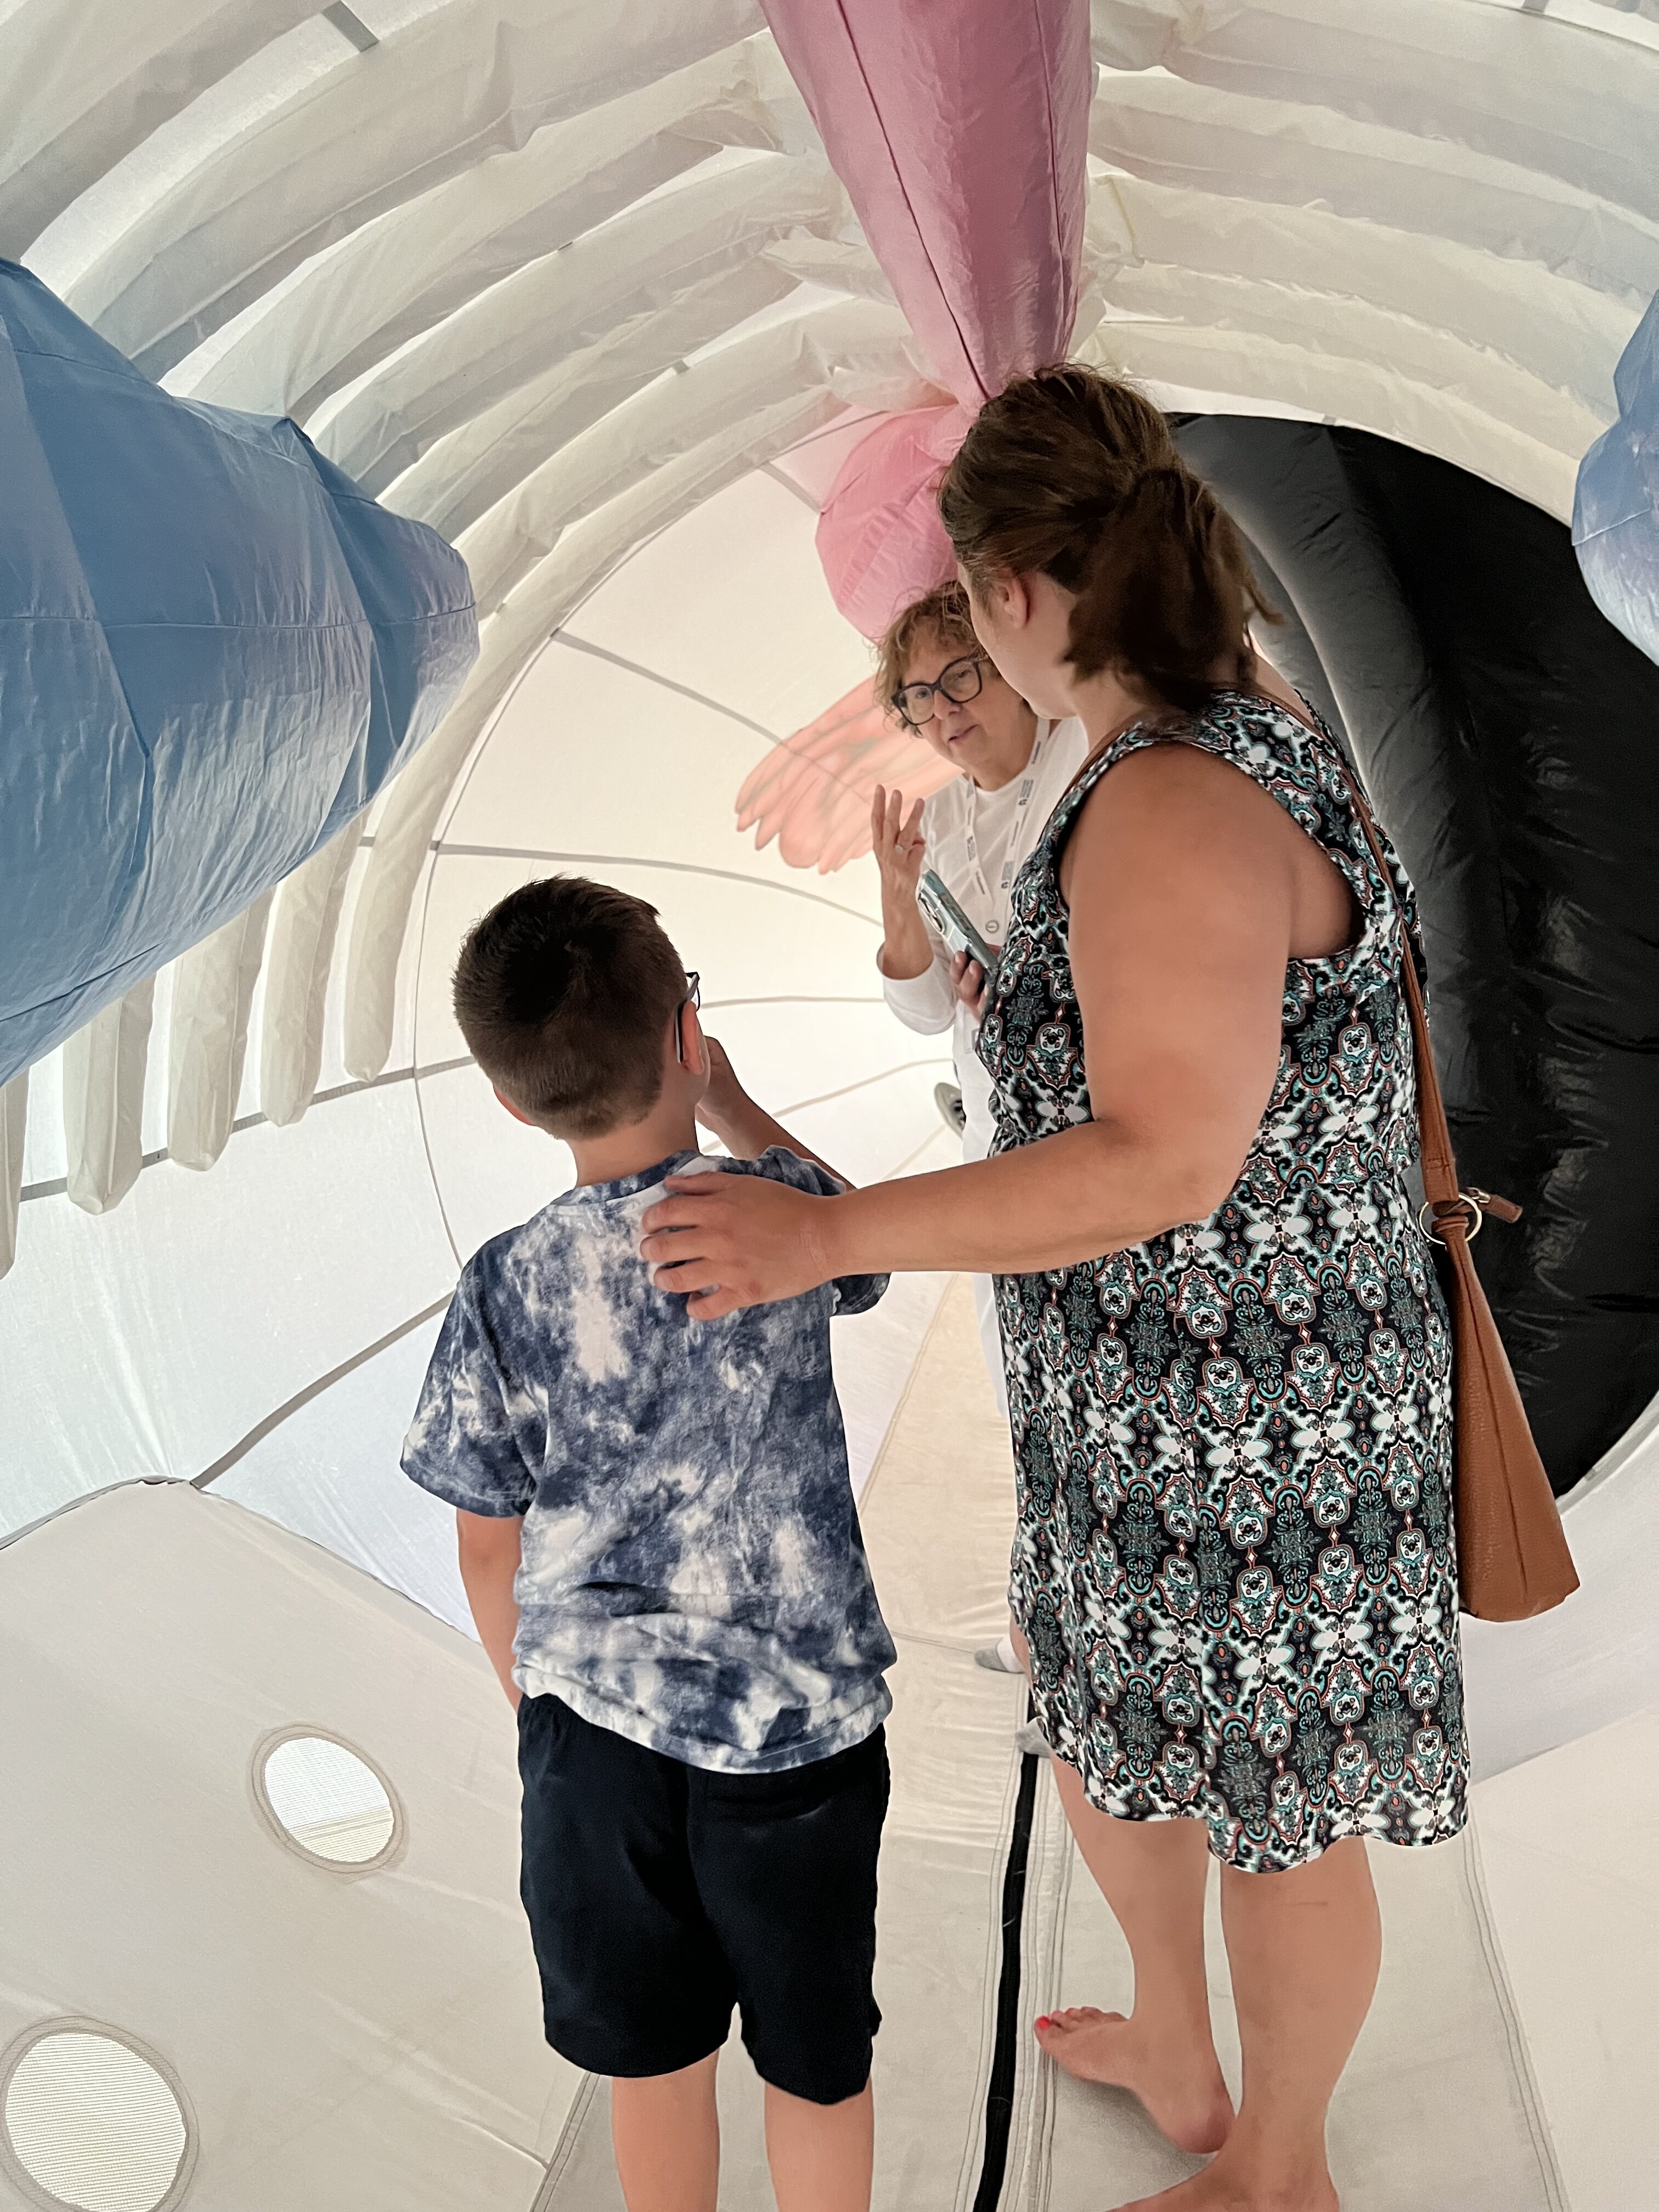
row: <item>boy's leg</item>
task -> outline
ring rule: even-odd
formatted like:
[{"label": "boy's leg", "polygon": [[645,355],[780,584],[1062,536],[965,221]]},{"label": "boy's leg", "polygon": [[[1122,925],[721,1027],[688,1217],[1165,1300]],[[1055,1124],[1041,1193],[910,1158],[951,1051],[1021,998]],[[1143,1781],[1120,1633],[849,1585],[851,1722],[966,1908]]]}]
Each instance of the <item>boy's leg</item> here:
[{"label": "boy's leg", "polygon": [[735,1992],[731,1972],[698,1895],[687,1836],[687,1767],[580,1718],[555,1697],[524,1698],[520,1710],[520,1766],[524,1786],[522,1893],[542,1980],[546,2039],[572,2064],[611,2078],[613,2140],[629,2212],[714,2212],[719,2165],[714,2077]]},{"label": "boy's leg", "polygon": [[768,2084],[765,2090],[767,2153],[779,2212],[867,2212],[871,2199],[873,2153],[873,2100],[868,2081],[857,2095],[830,2106],[817,2105]]},{"label": "boy's leg", "polygon": [[716,2212],[720,2155],[715,2085],[718,2052],[676,2072],[642,2078],[614,2077],[611,2084],[612,2136],[619,2181],[629,2212]]},{"label": "boy's leg", "polygon": [[877,1861],[889,1790],[884,1732],[878,1729],[862,1743],[820,1761],[768,1776],[700,1774],[694,1778],[687,1827],[700,1894],[737,1984],[744,2043],[767,2087],[767,2146],[780,2212],[868,2212],[873,2129],[869,2079],[873,2034],[880,2021],[873,1995]]}]

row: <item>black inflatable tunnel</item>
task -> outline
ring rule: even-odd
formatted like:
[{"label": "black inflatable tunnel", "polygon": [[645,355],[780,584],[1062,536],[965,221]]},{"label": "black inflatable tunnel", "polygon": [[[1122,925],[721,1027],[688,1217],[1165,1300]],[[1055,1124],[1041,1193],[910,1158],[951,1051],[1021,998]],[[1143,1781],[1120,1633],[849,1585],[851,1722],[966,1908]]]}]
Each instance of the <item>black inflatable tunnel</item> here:
[{"label": "black inflatable tunnel", "polygon": [[1605,622],[1583,587],[1565,526],[1522,501],[1439,459],[1356,430],[1275,418],[1175,417],[1177,442],[1248,536],[1265,585],[1287,617],[1268,649],[1340,728],[1417,885],[1431,969],[1436,1048],[1463,1180],[1513,1196],[1526,1210],[1518,1226],[1490,1225],[1475,1253],[1556,1491],[1570,1490],[1659,1393],[1659,669]]}]

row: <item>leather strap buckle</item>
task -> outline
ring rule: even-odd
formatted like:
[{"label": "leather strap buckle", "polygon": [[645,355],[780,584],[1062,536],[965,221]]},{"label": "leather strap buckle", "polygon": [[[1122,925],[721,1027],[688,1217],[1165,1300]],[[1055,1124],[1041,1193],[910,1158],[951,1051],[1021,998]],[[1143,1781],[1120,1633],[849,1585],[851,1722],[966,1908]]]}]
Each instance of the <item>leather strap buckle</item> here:
[{"label": "leather strap buckle", "polygon": [[1436,1233],[1437,1228],[1463,1214],[1469,1221],[1465,1241],[1472,1244],[1484,1225],[1486,1215],[1484,1202],[1490,1194],[1469,1188],[1460,1192],[1455,1200],[1425,1201],[1419,1213],[1419,1228],[1428,1241],[1444,1247],[1445,1237]]}]

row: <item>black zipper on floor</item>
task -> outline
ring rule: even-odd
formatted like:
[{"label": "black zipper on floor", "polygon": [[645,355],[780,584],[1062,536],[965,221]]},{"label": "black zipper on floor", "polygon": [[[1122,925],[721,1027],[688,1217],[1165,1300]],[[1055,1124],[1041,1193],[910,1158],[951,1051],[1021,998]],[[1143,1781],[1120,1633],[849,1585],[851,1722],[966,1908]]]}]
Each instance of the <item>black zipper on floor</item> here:
[{"label": "black zipper on floor", "polygon": [[1013,2112],[1015,2076],[1021,2027],[1021,1943],[1024,1904],[1039,1770],[1042,1761],[1037,1753],[1024,1753],[1001,1893],[1001,1954],[992,2060],[986,2100],[982,2163],[971,2212],[995,2212],[1005,2181]]}]

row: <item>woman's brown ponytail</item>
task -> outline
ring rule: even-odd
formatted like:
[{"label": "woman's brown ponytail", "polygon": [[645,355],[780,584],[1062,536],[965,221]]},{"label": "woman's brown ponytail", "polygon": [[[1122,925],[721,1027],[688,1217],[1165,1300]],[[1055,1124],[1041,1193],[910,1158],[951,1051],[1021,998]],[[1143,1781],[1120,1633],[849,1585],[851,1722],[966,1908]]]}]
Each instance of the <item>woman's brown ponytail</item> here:
[{"label": "woman's brown ponytail", "polygon": [[1251,575],[1236,530],[1211,493],[1181,461],[1161,412],[1133,388],[1080,365],[1064,365],[1018,380],[981,410],[945,476],[939,493],[940,514],[964,571],[981,590],[997,574],[1044,572],[1075,597],[1066,659],[1083,678],[1112,668],[1151,696],[1191,712],[1200,708],[1218,684],[1239,681],[1247,663],[1246,622],[1253,613],[1273,618]]},{"label": "woman's brown ponytail", "polygon": [[1224,667],[1233,682],[1241,675],[1248,575],[1232,526],[1209,492],[1186,470],[1160,465],[1137,477],[1104,523],[1084,570],[1072,619],[1068,659],[1081,678],[1121,665],[1144,688],[1176,706],[1193,711],[1202,706],[1214,685],[1207,672]]}]

